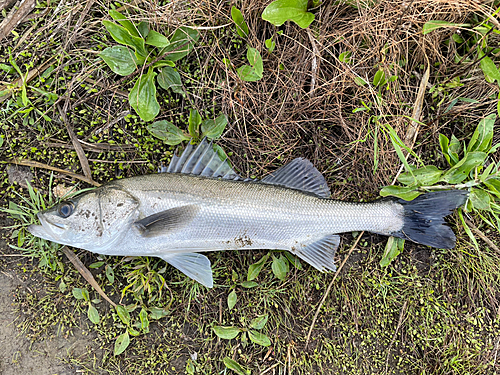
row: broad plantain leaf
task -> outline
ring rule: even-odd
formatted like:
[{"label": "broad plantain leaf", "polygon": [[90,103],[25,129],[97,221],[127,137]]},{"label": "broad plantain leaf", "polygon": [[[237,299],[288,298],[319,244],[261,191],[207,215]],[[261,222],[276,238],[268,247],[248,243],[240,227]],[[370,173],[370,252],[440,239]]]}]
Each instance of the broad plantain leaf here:
[{"label": "broad plantain leaf", "polygon": [[181,78],[178,72],[173,69],[173,68],[169,66],[164,66],[157,77],[158,84],[164,89],[166,90],[170,88],[173,90],[171,91],[181,94],[185,94],[182,85]]},{"label": "broad plantain leaf", "polygon": [[128,332],[125,332],[125,333],[119,336],[115,342],[114,349],[114,355],[116,356],[124,352],[129,345],[130,343],[130,338]]},{"label": "broad plantain leaf", "polygon": [[250,65],[254,67],[257,74],[258,75],[262,77],[263,71],[263,64],[261,56],[258,50],[254,48],[248,48],[247,53],[247,58],[250,64]]},{"label": "broad plantain leaf", "polygon": [[120,23],[132,36],[141,37],[141,36],[138,31],[138,30],[132,22],[127,19],[124,15],[115,10],[111,9],[109,11],[109,15],[116,21]]},{"label": "broad plantain leaf", "polygon": [[456,164],[444,174],[440,180],[446,182],[450,184],[457,184],[463,181],[475,167],[481,166],[488,155],[484,152],[478,152],[470,152]]},{"label": "broad plantain leaf", "polygon": [[398,197],[407,201],[411,201],[423,193],[414,190],[414,187],[403,187],[391,185],[392,186],[387,186],[381,189],[380,194],[382,197],[389,196],[393,196]]},{"label": "broad plantain leaf", "polygon": [[491,202],[490,195],[486,191],[478,189],[473,188],[471,190],[469,199],[475,209],[484,210],[491,210],[490,203]]},{"label": "broad plantain leaf", "polygon": [[255,263],[250,265],[248,270],[247,277],[247,281],[251,281],[258,277],[258,276],[262,269],[265,263],[269,257],[269,253],[268,253],[262,257],[259,261]]},{"label": "broad plantain leaf", "polygon": [[443,173],[444,172],[440,170],[434,166],[425,166],[420,168],[412,170],[412,174],[408,172],[403,173],[398,177],[398,181],[405,185],[414,185],[415,183],[419,186],[429,186],[433,185],[439,181]]},{"label": "broad plantain leaf", "polygon": [[147,126],[148,131],[157,138],[162,139],[166,143],[170,145],[176,145],[185,140],[189,140],[191,137],[186,136],[183,131],[173,124],[165,120],[160,120],[162,121],[157,121]]},{"label": "broad plantain leaf", "polygon": [[260,75],[256,72],[255,68],[248,65],[243,65],[237,69],[237,73],[240,78],[244,81],[252,82],[260,80],[262,77],[262,75]]},{"label": "broad plantain leaf", "polygon": [[496,80],[499,86],[500,84],[500,72],[496,65],[491,58],[487,56],[483,57],[484,53],[481,49],[478,54],[478,58],[482,59],[480,60],[480,66],[485,76],[485,78],[488,82],[492,83]]},{"label": "broad plantain leaf", "polygon": [[194,48],[194,44],[199,38],[199,34],[197,30],[182,26],[175,31],[170,41],[170,44],[161,51],[160,55],[164,54],[168,54],[167,59],[171,61],[176,61],[184,57]]},{"label": "broad plantain leaf", "polygon": [[213,326],[212,328],[216,335],[221,338],[230,340],[235,338],[241,331],[241,329],[236,327]]},{"label": "broad plantain leaf", "polygon": [[156,74],[150,66],[148,73],[139,77],[129,95],[129,102],[134,109],[144,121],[151,121],[158,115],[160,108],[156,98],[156,88],[154,82],[154,78]]},{"label": "broad plantain leaf", "polygon": [[109,47],[102,51],[99,55],[105,62],[113,72],[117,74],[122,76],[126,76],[134,72],[137,67],[139,62],[134,53],[134,52],[127,47],[123,46],[115,45],[117,46]]},{"label": "broad plantain leaf", "polygon": [[227,301],[228,307],[230,311],[236,304],[237,302],[237,295],[235,291],[234,290],[228,295]]},{"label": "broad plantain leaf", "polygon": [[280,257],[274,257],[273,255],[272,270],[274,274],[279,280],[284,281],[289,270],[289,267],[287,259],[281,254],[280,253]]},{"label": "broad plantain leaf", "polygon": [[145,48],[145,42],[141,37],[133,36],[127,29],[112,22],[106,20],[102,22],[114,40],[119,43],[132,47],[139,54],[143,56],[147,56],[147,52]]},{"label": "broad plantain leaf", "polygon": [[130,322],[130,315],[128,311],[124,306],[118,305],[116,307],[116,311],[119,317],[123,324],[128,325]]},{"label": "broad plantain leaf", "polygon": [[256,344],[266,347],[271,345],[270,339],[264,334],[254,330],[249,330],[248,333],[250,340]]},{"label": "broad plantain leaf", "polygon": [[95,324],[98,324],[100,320],[98,311],[97,310],[93,305],[89,303],[89,306],[87,314],[90,321]]},{"label": "broad plantain leaf", "polygon": [[262,14],[262,18],[276,26],[280,26],[288,20],[295,22],[299,26],[304,29],[308,27],[313,22],[315,15],[307,11],[308,5],[308,0],[276,0],[266,7]]},{"label": "broad plantain leaf", "polygon": [[383,256],[380,262],[380,267],[385,267],[389,265],[393,259],[399,255],[402,251],[404,247],[404,243],[405,239],[397,238],[391,236],[388,240],[385,249]]},{"label": "broad plantain leaf", "polygon": [[229,369],[234,371],[235,372],[239,375],[249,375],[250,373],[250,371],[244,370],[242,366],[232,359],[228,357],[225,357],[223,360],[224,365]]},{"label": "broad plantain leaf", "polygon": [[251,321],[250,326],[251,328],[259,330],[263,328],[267,322],[268,320],[268,314],[265,314],[265,315],[257,317]]},{"label": "broad plantain leaf", "polygon": [[212,139],[216,138],[220,136],[224,130],[227,124],[227,117],[223,114],[214,119],[207,119],[201,123],[201,131],[203,136]]},{"label": "broad plantain leaf", "polygon": [[236,25],[236,30],[239,36],[243,38],[245,38],[248,36],[249,32],[248,26],[243,17],[241,11],[234,6],[231,9],[231,16]]},{"label": "broad plantain leaf", "polygon": [[153,30],[150,30],[148,34],[147,38],[145,42],[147,44],[162,48],[167,47],[170,43],[170,41],[163,35]]},{"label": "broad plantain leaf", "polygon": [[447,21],[436,20],[432,20],[425,23],[422,30],[423,31],[423,35],[425,35],[437,29],[447,27],[466,27],[471,25],[469,24],[468,24],[451,23]]},{"label": "broad plantain leaf", "polygon": [[493,137],[494,129],[494,125],[496,118],[496,114],[490,114],[490,115],[482,119],[475,130],[467,148],[467,152],[476,151],[488,152],[491,147]]},{"label": "broad plantain leaf", "polygon": [[200,115],[196,109],[192,109],[191,108],[188,122],[189,124],[188,129],[189,133],[192,137],[196,137],[198,133],[199,128],[199,124],[200,126],[202,120]]}]

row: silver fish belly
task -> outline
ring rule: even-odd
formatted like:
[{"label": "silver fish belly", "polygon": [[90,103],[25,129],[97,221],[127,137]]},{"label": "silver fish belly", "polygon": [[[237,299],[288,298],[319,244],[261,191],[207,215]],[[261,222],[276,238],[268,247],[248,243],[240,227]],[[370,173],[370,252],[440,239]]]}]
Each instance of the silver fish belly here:
[{"label": "silver fish belly", "polygon": [[30,232],[39,237],[102,254],[148,256],[160,257],[192,278],[209,287],[213,285],[212,274],[208,258],[198,252],[223,250],[256,249],[274,249],[289,250],[321,271],[335,269],[334,255],[340,241],[338,233],[363,230],[386,235],[393,235],[435,247],[452,247],[455,240],[453,232],[445,225],[443,218],[467,199],[467,192],[453,191],[426,194],[411,202],[394,199],[381,200],[370,203],[354,203],[329,199],[329,191],[323,176],[305,159],[296,159],[260,181],[245,181],[231,169],[226,161],[221,161],[210,144],[204,141],[196,148],[189,146],[180,158],[175,157],[169,166],[167,173],[140,176],[114,181],[52,209],[38,214],[42,225],[29,227]]}]

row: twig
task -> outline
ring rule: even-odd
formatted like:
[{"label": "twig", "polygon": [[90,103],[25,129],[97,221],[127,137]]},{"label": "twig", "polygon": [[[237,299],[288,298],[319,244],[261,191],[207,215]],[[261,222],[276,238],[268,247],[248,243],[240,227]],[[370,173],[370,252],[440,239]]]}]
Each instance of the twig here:
[{"label": "twig", "polygon": [[318,67],[319,69],[318,58],[316,57],[320,56],[320,53],[315,42],[315,40],[309,28],[307,30],[308,36],[312,46],[313,52],[313,54],[311,66],[311,82],[309,94],[312,98],[314,96],[314,92],[315,88],[317,73]]},{"label": "twig", "polygon": [[399,316],[399,321],[391,341],[388,347],[387,352],[388,352],[386,360],[386,366],[385,373],[387,373],[388,369],[389,353],[396,338],[397,333],[402,325],[404,313],[406,309],[408,303],[407,299],[404,303]]},{"label": "twig", "polygon": [[468,219],[464,218],[465,221],[468,226],[489,246],[498,253],[500,254],[500,248],[488,238],[487,238],[485,234],[470,221]]},{"label": "twig", "polygon": [[95,280],[92,274],[78,258],[75,254],[68,249],[66,245],[62,249],[63,253],[64,253],[79,272],[96,291],[114,307],[116,307],[116,305],[103,291]]},{"label": "twig", "polygon": [[69,101],[67,99],[64,106],[64,110],[61,109],[59,105],[57,105],[58,110],[72,142],[78,157],[83,170],[84,174],[88,179],[92,180],[92,176],[88,161],[86,156],[81,145],[78,140],[78,139],[69,124],[65,112],[68,106]]},{"label": "twig", "polygon": [[36,4],[36,0],[21,0],[21,2],[15,5],[19,6],[14,6],[7,16],[0,25],[0,41],[4,38],[20,23],[27,17],[34,8]]},{"label": "twig", "polygon": [[88,183],[92,185],[98,187],[102,185],[93,180],[81,175],[55,167],[49,165],[34,161],[18,159],[13,159],[4,162],[18,165],[22,165],[31,167],[44,169],[51,170],[55,172],[61,173]]},{"label": "twig", "polygon": [[324,295],[318,306],[317,310],[313,318],[308,334],[306,338],[305,348],[307,348],[310,338],[313,329],[318,316],[321,309],[326,299],[329,294],[334,282],[348,259],[364,233],[364,231],[362,231],[357,238],[355,242],[350,249],[347,255],[342,262],[338,268]]}]

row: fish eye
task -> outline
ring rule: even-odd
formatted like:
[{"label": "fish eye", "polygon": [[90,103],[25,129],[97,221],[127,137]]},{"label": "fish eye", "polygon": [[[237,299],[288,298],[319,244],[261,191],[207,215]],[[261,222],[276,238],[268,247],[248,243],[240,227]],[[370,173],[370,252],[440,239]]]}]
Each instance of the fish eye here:
[{"label": "fish eye", "polygon": [[57,211],[60,216],[64,218],[66,218],[70,216],[73,212],[74,208],[74,204],[72,202],[66,201],[68,202],[63,202],[58,206],[58,210]]}]

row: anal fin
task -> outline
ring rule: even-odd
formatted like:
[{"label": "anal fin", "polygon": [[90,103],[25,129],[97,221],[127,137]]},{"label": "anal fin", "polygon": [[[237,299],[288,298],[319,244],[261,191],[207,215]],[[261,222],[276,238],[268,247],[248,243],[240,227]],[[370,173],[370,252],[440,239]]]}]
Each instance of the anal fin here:
[{"label": "anal fin", "polygon": [[340,237],[337,235],[329,235],[310,244],[299,244],[291,249],[291,252],[310,264],[320,271],[330,270],[335,271],[336,267],[334,261],[334,255],[340,243]]},{"label": "anal fin", "polygon": [[187,276],[195,280],[201,284],[209,288],[213,288],[213,280],[210,260],[204,255],[197,253],[178,253],[175,254],[160,256],[165,261],[176,268]]}]

